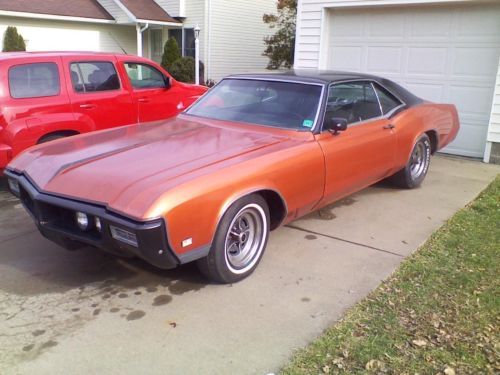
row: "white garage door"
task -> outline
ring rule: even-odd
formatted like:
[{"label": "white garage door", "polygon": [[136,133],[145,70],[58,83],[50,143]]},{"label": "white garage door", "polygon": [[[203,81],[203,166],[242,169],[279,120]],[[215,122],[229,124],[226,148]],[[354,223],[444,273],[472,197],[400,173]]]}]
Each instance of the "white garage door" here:
[{"label": "white garage door", "polygon": [[482,157],[484,150],[500,53],[500,4],[419,6],[363,8],[345,10],[333,9],[329,11],[328,69],[367,72],[393,79],[420,97],[431,101],[455,104],[458,108],[461,124],[461,129],[455,141],[443,151],[466,156]]}]

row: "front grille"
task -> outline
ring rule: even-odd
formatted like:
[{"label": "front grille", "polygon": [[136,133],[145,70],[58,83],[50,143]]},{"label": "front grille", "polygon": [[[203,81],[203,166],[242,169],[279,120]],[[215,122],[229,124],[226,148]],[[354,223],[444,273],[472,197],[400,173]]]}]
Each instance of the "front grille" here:
[{"label": "front grille", "polygon": [[20,185],[19,188],[20,199],[23,204],[31,214],[35,216],[36,217],[38,217],[37,212],[36,214],[35,204],[33,200],[29,194],[27,192],[25,188]]}]

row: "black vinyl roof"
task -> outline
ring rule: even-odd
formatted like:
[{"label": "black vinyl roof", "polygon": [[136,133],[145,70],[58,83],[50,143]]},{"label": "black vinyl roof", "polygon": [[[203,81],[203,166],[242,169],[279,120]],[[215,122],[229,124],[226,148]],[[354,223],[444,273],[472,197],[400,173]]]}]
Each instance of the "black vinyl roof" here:
[{"label": "black vinyl roof", "polygon": [[338,71],[304,70],[293,70],[284,72],[274,73],[236,74],[225,78],[242,79],[267,79],[271,80],[275,79],[298,83],[306,83],[324,84],[324,85],[337,82],[363,80],[375,81],[390,91],[403,101],[408,106],[413,106],[422,103],[422,99],[416,96],[398,84],[388,79],[372,75],[362,73]]}]

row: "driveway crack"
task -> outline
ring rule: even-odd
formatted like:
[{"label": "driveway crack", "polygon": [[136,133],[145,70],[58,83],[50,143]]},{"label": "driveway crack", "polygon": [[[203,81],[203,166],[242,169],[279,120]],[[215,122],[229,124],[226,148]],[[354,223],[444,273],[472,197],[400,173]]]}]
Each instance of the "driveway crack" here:
[{"label": "driveway crack", "polygon": [[385,253],[393,255],[401,258],[405,258],[406,257],[402,255],[391,251],[382,249],[372,246],[353,241],[348,240],[338,237],[330,235],[325,234],[318,232],[302,228],[294,225],[288,224],[284,226],[286,227],[297,230],[316,235],[329,238],[348,243],[366,248]]}]

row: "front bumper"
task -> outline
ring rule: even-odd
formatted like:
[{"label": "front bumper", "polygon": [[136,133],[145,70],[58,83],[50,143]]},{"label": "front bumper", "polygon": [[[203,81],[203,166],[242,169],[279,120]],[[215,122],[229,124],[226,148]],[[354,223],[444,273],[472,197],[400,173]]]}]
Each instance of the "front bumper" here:
[{"label": "front bumper", "polygon": [[[68,249],[77,249],[86,245],[90,245],[121,256],[137,256],[159,268],[168,269],[173,268],[180,264],[180,260],[173,252],[168,244],[165,221],[161,219],[143,222],[133,220],[108,211],[104,207],[71,199],[64,198],[41,192],[36,187],[26,176],[6,170],[5,175],[12,181],[18,181],[19,191],[10,191],[15,195],[19,197],[23,205],[32,217],[42,235]],[[85,232],[76,225],[75,212],[83,212],[92,220],[99,218],[101,225],[101,230],[97,229],[95,225]],[[110,227],[118,228],[135,235],[137,246],[113,238]]]}]

